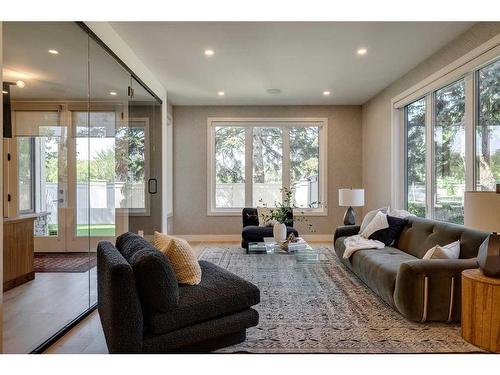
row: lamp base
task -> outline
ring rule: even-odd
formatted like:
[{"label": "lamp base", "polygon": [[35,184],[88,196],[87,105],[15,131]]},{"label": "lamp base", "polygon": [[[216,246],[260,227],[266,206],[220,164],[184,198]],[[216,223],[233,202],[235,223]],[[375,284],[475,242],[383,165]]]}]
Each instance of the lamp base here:
[{"label": "lamp base", "polygon": [[346,211],[344,217],[344,225],[355,225],[356,220],[356,216],[354,211],[352,207],[350,206]]}]

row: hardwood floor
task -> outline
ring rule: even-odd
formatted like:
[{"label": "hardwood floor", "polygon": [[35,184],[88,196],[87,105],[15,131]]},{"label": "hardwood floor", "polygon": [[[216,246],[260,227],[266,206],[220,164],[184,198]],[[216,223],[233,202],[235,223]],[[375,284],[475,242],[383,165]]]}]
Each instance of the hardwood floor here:
[{"label": "hardwood floor", "polygon": [[97,297],[96,286],[96,267],[87,272],[79,273],[36,273],[35,279],[8,291],[3,294],[3,353],[29,353],[49,337],[60,329],[66,324],[87,309],[89,305],[95,303]]},{"label": "hardwood floor", "polygon": [[[67,334],[48,349],[45,353],[50,354],[103,354],[108,353],[97,310],[89,316],[75,327]],[[239,248],[240,246],[239,242],[189,242],[199,257],[205,247],[220,247],[229,246]],[[323,242],[310,242],[314,246],[331,246],[331,243]]]}]

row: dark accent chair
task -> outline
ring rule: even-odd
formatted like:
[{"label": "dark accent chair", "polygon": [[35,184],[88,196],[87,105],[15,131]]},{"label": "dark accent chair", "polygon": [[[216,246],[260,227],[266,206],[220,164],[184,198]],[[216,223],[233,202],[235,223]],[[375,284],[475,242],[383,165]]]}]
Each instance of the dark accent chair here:
[{"label": "dark accent chair", "polygon": [[[467,228],[461,225],[414,217],[409,217],[408,223],[392,246],[375,250],[371,249],[356,251],[349,260],[342,258],[345,250],[344,239],[359,232],[359,226],[345,226],[337,228],[334,237],[334,248],[342,262],[389,305],[409,320],[418,322],[435,321],[448,322],[461,320],[461,272],[466,269],[478,268],[476,259],[479,247],[488,235],[487,233]],[[428,250],[437,245],[443,246],[458,240],[460,241],[460,259],[442,259],[426,260],[422,259]]]},{"label": "dark accent chair", "polygon": [[[242,219],[243,225],[241,246],[248,251],[248,244],[251,242],[263,242],[264,237],[273,237],[273,227],[265,227],[259,226],[257,210],[256,208],[244,208],[242,212]],[[292,233],[296,236],[299,235],[297,230],[293,228],[293,210],[291,210],[288,217],[287,236]]]},{"label": "dark accent chair", "polygon": [[260,302],[260,291],[256,286],[237,276],[207,261],[199,261],[202,272],[202,279],[200,284],[194,286],[186,285],[178,285],[169,262],[165,255],[155,249],[148,241],[132,233],[125,233],[117,239],[116,247],[109,242],[103,241],[98,244],[97,257],[98,297],[98,309],[109,353],[160,353],[183,352],[208,352],[244,341],[246,337],[246,329],[258,324],[258,313],[250,307]]}]

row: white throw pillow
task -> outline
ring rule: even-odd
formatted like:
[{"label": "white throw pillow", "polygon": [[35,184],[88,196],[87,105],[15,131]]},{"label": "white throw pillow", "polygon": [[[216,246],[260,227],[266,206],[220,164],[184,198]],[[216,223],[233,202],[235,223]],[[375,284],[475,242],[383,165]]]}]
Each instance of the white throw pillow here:
[{"label": "white throw pillow", "polygon": [[257,207],[257,211],[259,226],[264,227],[275,226],[273,225],[277,223],[277,220],[266,220],[266,216],[268,218],[272,211],[272,209],[267,207]]},{"label": "white throw pillow", "polygon": [[387,213],[389,216],[398,218],[405,219],[410,216],[416,216],[405,210],[393,209],[390,208]]},{"label": "white throw pillow", "polygon": [[360,235],[363,237],[369,239],[370,235],[380,230],[388,228],[389,226],[386,214],[380,211],[375,214],[375,216],[366,227]]},{"label": "white throw pillow", "polygon": [[441,246],[437,245],[432,248],[428,250],[422,259],[428,259],[426,260],[435,259],[459,259],[460,253],[460,241],[456,241],[445,246]]},{"label": "white throw pillow", "polygon": [[369,212],[366,214],[361,224],[359,234],[361,234],[367,226],[373,219],[378,212],[387,213],[387,212],[389,208],[388,207],[384,207]]}]

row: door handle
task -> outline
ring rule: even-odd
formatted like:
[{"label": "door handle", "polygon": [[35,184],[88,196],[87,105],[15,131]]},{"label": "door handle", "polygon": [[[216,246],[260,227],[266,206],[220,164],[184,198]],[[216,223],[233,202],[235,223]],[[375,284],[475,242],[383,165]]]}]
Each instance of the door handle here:
[{"label": "door handle", "polygon": [[150,178],[148,181],[148,192],[151,194],[156,194],[157,192],[157,180],[154,178]]}]

